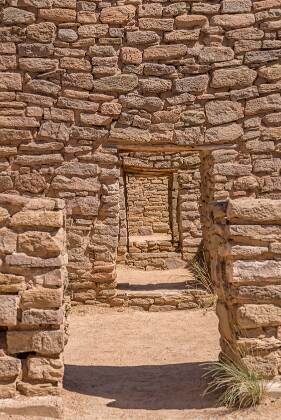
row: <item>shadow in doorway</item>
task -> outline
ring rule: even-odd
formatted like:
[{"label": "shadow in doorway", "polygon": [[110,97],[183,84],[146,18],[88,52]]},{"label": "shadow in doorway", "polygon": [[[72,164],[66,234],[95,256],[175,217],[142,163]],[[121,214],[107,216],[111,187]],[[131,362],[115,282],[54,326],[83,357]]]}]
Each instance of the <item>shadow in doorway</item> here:
[{"label": "shadow in doorway", "polygon": [[206,386],[206,380],[203,376],[205,372],[206,364],[202,363],[189,363],[162,365],[120,366],[91,366],[65,365],[65,373],[64,386],[67,390],[78,393],[100,397],[113,400],[107,404],[110,407],[126,409],[161,410],[162,409],[180,410],[187,409],[201,409],[215,407],[215,395],[201,396]]}]

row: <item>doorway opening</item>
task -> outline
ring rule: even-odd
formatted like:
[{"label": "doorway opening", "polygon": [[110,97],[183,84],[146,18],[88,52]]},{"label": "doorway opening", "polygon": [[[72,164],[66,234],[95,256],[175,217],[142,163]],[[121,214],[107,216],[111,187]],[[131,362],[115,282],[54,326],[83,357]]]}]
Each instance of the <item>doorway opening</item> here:
[{"label": "doorway opening", "polygon": [[171,152],[165,153],[129,152],[119,153],[121,170],[120,187],[120,228],[118,254],[117,276],[118,304],[122,301],[129,306],[139,306],[149,310],[196,308],[202,300],[202,291],[195,283],[195,279],[189,267],[189,263],[197,255],[202,239],[202,233],[200,217],[200,159],[199,152],[192,152]]}]

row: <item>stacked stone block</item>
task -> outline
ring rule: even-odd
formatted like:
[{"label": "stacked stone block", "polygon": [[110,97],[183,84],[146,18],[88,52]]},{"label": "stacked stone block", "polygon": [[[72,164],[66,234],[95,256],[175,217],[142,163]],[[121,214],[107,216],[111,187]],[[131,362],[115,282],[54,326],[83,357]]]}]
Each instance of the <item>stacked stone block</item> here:
[{"label": "stacked stone block", "polygon": [[218,297],[217,313],[219,318],[219,328],[221,336],[221,344],[223,352],[229,356],[241,357],[248,364],[254,367],[264,378],[277,380],[280,388],[281,370],[280,366],[281,296],[281,243],[280,239],[281,219],[281,201],[268,199],[240,199],[218,202],[213,205],[213,212],[214,224],[210,233],[212,237],[210,252],[212,277],[217,283]]},{"label": "stacked stone block", "polygon": [[[118,151],[107,150],[107,144],[116,145],[119,151],[144,151],[180,153],[189,149],[200,151],[204,226],[209,226],[208,203],[215,199],[246,197],[280,198],[280,108],[280,6],[278,1],[251,0],[177,1],[115,0],[111,2],[75,0],[66,1],[50,0],[1,0],[0,49],[0,193],[19,192],[23,195],[55,197],[65,199],[68,213],[69,274],[75,302],[92,302],[101,294],[113,294],[117,245],[121,224],[114,219],[121,208],[113,191],[119,184],[119,164]],[[100,245],[95,244],[93,239],[101,227],[112,240]],[[198,224],[189,229],[197,234],[187,253],[191,256],[198,240]],[[102,215],[106,206],[111,206],[113,218]]]},{"label": "stacked stone block", "polygon": [[169,176],[145,176],[129,174],[126,181],[127,193],[128,229],[129,235],[134,236],[142,235],[143,236],[157,234],[164,234],[171,235],[170,219],[169,210],[171,204],[169,198]]},{"label": "stacked stone block", "polygon": [[57,199],[30,199],[14,195],[0,194],[0,253],[1,257],[0,286],[0,398],[9,398],[21,394],[28,396],[59,395],[61,389],[64,368],[63,363],[63,351],[65,339],[65,313],[64,290],[67,285],[67,273],[66,269],[67,259],[66,246],[64,201]]}]

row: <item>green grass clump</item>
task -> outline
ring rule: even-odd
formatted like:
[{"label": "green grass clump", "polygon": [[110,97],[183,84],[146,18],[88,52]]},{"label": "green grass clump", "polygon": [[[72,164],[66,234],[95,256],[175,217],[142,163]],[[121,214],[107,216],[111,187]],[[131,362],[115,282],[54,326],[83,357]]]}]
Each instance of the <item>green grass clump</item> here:
[{"label": "green grass clump", "polygon": [[218,398],[218,405],[223,405],[232,408],[245,408],[254,407],[262,401],[265,395],[265,385],[262,379],[255,369],[245,364],[241,358],[237,361],[233,361],[225,357],[224,360],[212,363],[207,367],[205,376],[210,379],[204,394],[215,392],[221,394]]}]

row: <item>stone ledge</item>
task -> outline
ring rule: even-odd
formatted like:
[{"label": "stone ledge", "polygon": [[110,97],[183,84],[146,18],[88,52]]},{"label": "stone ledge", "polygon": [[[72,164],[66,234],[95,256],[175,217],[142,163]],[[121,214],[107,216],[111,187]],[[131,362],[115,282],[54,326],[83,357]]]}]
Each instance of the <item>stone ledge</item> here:
[{"label": "stone ledge", "polygon": [[0,399],[0,414],[23,416],[27,418],[33,417],[46,418],[63,419],[63,403],[61,397],[44,396],[42,397],[35,397],[31,398],[21,397],[13,399]]}]

